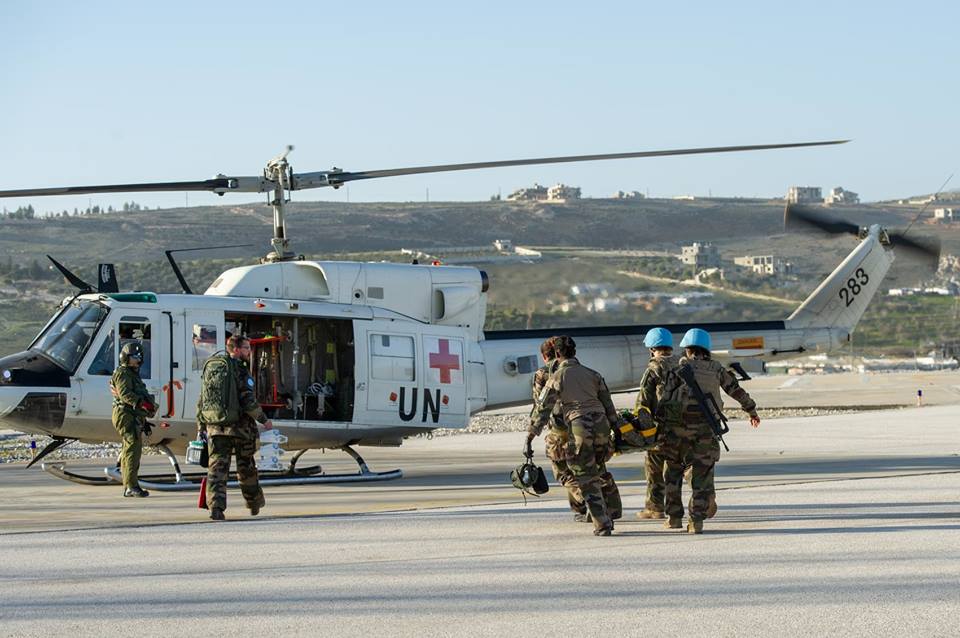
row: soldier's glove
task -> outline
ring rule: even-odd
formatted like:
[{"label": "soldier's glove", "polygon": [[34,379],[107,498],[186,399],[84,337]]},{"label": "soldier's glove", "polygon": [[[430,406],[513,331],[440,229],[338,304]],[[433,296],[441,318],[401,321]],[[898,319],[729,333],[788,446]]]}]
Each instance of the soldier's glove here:
[{"label": "soldier's glove", "polygon": [[153,417],[157,411],[157,406],[150,399],[145,399],[141,401],[140,407],[149,417]]},{"label": "soldier's glove", "polygon": [[150,423],[146,422],[144,422],[141,428],[144,437],[149,437],[152,433],[152,427]]},{"label": "soldier's glove", "polygon": [[525,442],[523,450],[523,455],[527,458],[532,458],[533,454],[532,443],[535,435],[531,433],[528,433]]}]

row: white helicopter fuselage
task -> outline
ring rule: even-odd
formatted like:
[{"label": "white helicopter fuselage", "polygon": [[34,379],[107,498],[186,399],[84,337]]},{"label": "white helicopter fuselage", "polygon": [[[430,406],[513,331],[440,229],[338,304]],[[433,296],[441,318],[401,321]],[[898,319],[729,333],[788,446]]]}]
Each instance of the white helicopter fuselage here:
[{"label": "white helicopter fuselage", "polygon": [[[613,391],[637,386],[648,361],[648,352],[641,342],[649,326],[603,326],[556,330],[483,332],[487,284],[486,274],[474,268],[378,263],[289,261],[234,268],[223,273],[203,295],[142,293],[84,294],[65,304],[26,351],[0,359],[0,427],[80,441],[118,441],[111,423],[112,399],[108,383],[125,341],[139,339],[147,352],[140,374],[161,405],[147,443],[182,451],[196,436],[196,409],[203,363],[212,354],[224,349],[227,336],[238,332],[253,337],[254,349],[250,364],[260,402],[287,439],[286,449],[337,448],[346,445],[400,445],[404,438],[437,428],[466,428],[471,415],[486,409],[529,403],[532,373],[540,366],[539,346],[544,337],[561,332],[575,337],[580,361],[602,373]],[[866,233],[857,247],[787,320],[668,325],[677,343],[685,330],[695,325],[711,332],[716,358],[755,371],[762,361],[833,349],[845,344],[893,260],[892,251],[882,242],[883,230],[874,225]]]}]

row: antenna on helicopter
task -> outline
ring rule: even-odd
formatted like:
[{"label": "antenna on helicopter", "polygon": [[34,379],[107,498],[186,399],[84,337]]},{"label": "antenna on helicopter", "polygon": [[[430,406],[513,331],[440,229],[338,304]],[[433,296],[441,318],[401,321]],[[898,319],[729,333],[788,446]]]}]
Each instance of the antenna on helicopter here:
[{"label": "antenna on helicopter", "polygon": [[60,272],[68,282],[80,291],[78,294],[83,294],[93,292],[94,290],[92,286],[80,278],[67,268],[49,255],[46,255],[47,257]]},{"label": "antenna on helicopter", "polygon": [[251,244],[239,244],[237,245],[205,246],[185,249],[172,249],[164,251],[167,258],[176,277],[182,288],[184,293],[189,294],[194,294],[177,263],[173,256],[173,253],[198,251],[203,250],[211,250],[232,248],[247,247],[254,246]]}]

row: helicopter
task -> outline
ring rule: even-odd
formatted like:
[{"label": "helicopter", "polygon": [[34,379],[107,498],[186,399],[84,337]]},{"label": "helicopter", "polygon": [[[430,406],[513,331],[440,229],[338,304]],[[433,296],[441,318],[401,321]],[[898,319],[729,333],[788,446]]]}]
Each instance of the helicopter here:
[{"label": "helicopter", "polygon": [[[848,140],[680,149],[438,165],[355,172],[339,169],[295,174],[287,159],[292,147],[268,162],[262,175],[243,177],[219,175],[209,180],[28,189],[0,191],[0,198],[123,192],[207,191],[217,193],[266,193],[273,210],[272,250],[256,264],[232,268],[219,275],[201,295],[193,292],[166,251],[184,293],[121,292],[112,265],[100,265],[96,290],[51,257],[51,261],[77,289],[24,351],[0,358],[0,426],[52,438],[30,465],[70,442],[119,441],[111,422],[110,378],[124,343],[139,341],[146,354],[140,371],[148,390],[161,400],[157,422],[144,441],[168,457],[173,473],[141,476],[141,485],[157,490],[193,490],[200,476],[183,473],[176,458],[196,436],[195,414],[203,361],[224,348],[228,335],[243,334],[251,337],[250,371],[256,382],[258,401],[287,439],[285,448],[296,452],[286,470],[261,472],[262,485],[373,481],[400,478],[402,470],[372,472],[354,446],[400,446],[404,439],[440,428],[466,428],[473,413],[530,402],[531,377],[539,366],[539,342],[559,332],[576,338],[579,360],[602,373],[613,392],[637,387],[649,357],[642,340],[650,325],[484,331],[489,279],[483,270],[462,266],[307,260],[291,251],[283,210],[293,191],[326,187],[338,188],[347,182],[392,176],[538,164],[766,150],[843,144]],[[833,234],[851,234],[859,241],[852,251],[788,317],[780,320],[666,325],[676,341],[692,326],[711,332],[715,356],[745,379],[767,361],[844,347],[893,261],[895,248],[931,255],[932,247],[874,224],[865,228],[826,217],[818,211],[787,205],[784,222]],[[339,449],[351,456],[360,467],[356,473],[326,474],[321,467],[297,468],[297,460],[309,449]],[[72,472],[61,462],[41,463],[42,469],[60,478],[87,485],[116,485],[120,479],[116,468],[106,467],[101,477]]]}]

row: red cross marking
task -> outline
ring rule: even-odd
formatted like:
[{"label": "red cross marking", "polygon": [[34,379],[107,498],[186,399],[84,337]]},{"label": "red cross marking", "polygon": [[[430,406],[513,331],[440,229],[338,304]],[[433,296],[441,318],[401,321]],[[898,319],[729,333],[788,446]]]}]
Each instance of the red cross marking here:
[{"label": "red cross marking", "polygon": [[446,384],[451,383],[451,370],[460,370],[459,356],[450,352],[450,343],[448,339],[439,339],[439,352],[433,352],[429,353],[429,367],[439,369],[440,373],[440,382]]}]

